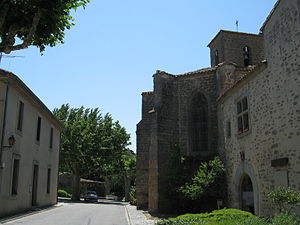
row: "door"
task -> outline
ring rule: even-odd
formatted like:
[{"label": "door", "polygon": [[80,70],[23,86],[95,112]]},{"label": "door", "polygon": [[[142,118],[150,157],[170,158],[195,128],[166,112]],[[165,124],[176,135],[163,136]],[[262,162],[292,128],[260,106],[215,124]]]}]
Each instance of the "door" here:
[{"label": "door", "polygon": [[38,165],[34,165],[33,172],[33,178],[32,193],[32,206],[36,206],[37,204],[37,196],[38,180],[38,173],[39,167]]},{"label": "door", "polygon": [[245,175],[243,178],[242,182],[241,191],[242,209],[242,210],[247,211],[248,211],[254,214],[255,210],[254,209],[254,196],[253,187],[251,179],[248,175]]}]

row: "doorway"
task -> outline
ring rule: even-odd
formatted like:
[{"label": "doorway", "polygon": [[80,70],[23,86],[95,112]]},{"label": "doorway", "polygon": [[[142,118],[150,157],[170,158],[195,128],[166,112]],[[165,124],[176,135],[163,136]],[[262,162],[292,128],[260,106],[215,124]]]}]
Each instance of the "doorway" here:
[{"label": "doorway", "polygon": [[38,180],[38,175],[39,167],[38,165],[34,165],[33,172],[33,176],[32,191],[32,206],[36,206],[37,204],[37,196]]},{"label": "doorway", "polygon": [[254,202],[254,196],[253,187],[251,179],[248,175],[245,175],[242,180],[241,187],[241,202],[242,210],[250,212],[253,214],[255,213]]}]

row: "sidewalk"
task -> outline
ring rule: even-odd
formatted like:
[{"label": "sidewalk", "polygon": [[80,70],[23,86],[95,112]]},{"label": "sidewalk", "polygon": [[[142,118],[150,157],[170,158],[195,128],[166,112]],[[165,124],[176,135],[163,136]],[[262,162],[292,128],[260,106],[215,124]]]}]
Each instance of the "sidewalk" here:
[{"label": "sidewalk", "polygon": [[158,221],[151,217],[151,216],[147,211],[139,210],[136,209],[136,206],[134,206],[129,204],[125,206],[126,208],[127,213],[129,218],[129,225],[156,225],[154,224]]}]

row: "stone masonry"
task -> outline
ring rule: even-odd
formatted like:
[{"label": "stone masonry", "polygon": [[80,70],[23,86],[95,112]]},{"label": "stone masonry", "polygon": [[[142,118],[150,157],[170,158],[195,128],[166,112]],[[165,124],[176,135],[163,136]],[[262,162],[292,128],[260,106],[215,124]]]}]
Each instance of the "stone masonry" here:
[{"label": "stone masonry", "polygon": [[173,75],[163,71],[158,71],[153,75],[154,81],[154,92],[143,92],[142,97],[142,119],[137,126],[137,200],[138,208],[147,209],[154,212],[168,212],[175,208],[168,194],[167,185],[171,166],[170,157],[178,148],[183,156],[196,156],[205,159],[218,153],[225,164],[228,189],[228,196],[224,201],[228,207],[240,208],[254,213],[261,216],[269,215],[274,211],[267,197],[268,192],[278,186],[289,186],[294,189],[300,191],[300,136],[300,79],[300,0],[279,0],[274,7],[258,35],[221,30],[209,44],[211,55],[211,67],[179,75]]}]

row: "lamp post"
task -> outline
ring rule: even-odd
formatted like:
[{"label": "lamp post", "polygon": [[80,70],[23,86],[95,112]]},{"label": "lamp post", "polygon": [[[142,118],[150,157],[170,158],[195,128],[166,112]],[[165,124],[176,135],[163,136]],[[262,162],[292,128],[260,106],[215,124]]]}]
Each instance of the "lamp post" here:
[{"label": "lamp post", "polygon": [[[9,148],[13,148],[12,147],[15,143],[16,141],[14,136],[12,134],[8,139],[8,144],[10,145],[6,146],[1,146],[4,148],[8,148],[5,150],[11,149]],[[4,149],[3,150],[4,152]]]}]

